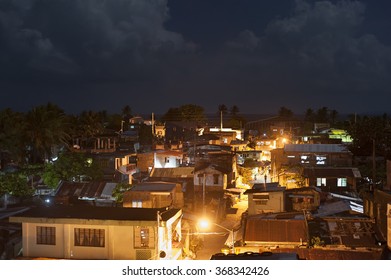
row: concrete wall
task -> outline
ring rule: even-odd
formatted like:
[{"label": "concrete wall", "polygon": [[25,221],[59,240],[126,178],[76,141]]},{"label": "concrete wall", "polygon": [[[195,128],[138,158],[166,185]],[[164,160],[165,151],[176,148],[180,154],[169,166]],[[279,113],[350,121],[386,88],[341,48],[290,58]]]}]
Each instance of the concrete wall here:
[{"label": "concrete wall", "polygon": [[388,227],[387,236],[387,244],[389,249],[391,250],[391,204],[388,204],[387,211],[387,223]]},{"label": "concrete wall", "polygon": [[[61,259],[106,259],[119,260],[123,259],[134,260],[137,258],[136,253],[138,248],[134,248],[134,226],[118,226],[96,225],[43,224],[33,223],[23,223],[23,256],[32,258],[41,257]],[[74,228],[82,228],[105,229],[105,243],[104,247],[75,246]],[[36,243],[36,226],[54,226],[56,229],[56,245],[41,245]],[[153,256],[156,254],[157,246],[157,239],[156,228],[150,227],[155,233],[153,236],[155,245],[150,249],[142,249],[145,250],[151,250],[150,255]]]},{"label": "concrete wall", "polygon": [[[264,213],[270,213],[283,212],[284,210],[284,192],[280,191],[278,192],[269,192],[255,193],[249,194],[248,202],[249,206],[248,211],[249,211],[249,215],[254,215]],[[269,195],[269,197],[265,204],[260,204],[261,200],[255,198],[260,195],[265,196]]]}]

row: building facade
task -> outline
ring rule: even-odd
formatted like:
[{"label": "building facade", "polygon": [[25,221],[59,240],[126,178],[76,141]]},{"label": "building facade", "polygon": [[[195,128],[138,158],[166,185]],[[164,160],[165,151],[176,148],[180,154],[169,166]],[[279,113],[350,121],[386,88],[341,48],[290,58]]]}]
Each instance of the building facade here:
[{"label": "building facade", "polygon": [[110,260],[182,259],[182,248],[175,248],[181,237],[181,223],[182,209],[171,209],[167,211],[156,209],[136,209],[116,207],[112,208],[102,207],[54,207],[50,208],[35,208],[10,218],[10,222],[22,223],[23,257],[30,258],[79,259],[88,260],[93,259]]}]

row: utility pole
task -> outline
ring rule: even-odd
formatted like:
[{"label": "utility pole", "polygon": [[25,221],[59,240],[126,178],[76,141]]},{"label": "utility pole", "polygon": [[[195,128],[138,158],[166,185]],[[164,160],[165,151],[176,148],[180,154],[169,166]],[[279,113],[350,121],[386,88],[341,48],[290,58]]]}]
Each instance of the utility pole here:
[{"label": "utility pole", "polygon": [[155,126],[154,114],[152,111],[151,124],[152,136],[155,136],[155,128],[154,130]]},{"label": "utility pole", "polygon": [[373,191],[375,187],[376,175],[376,161],[375,144],[375,139],[373,139],[372,156],[372,182],[371,186],[370,191]]},{"label": "utility pole", "polygon": [[203,177],[203,216],[207,215],[206,214],[205,199],[205,189],[206,185],[205,187],[206,181],[206,175],[204,172]]},{"label": "utility pole", "polygon": [[223,135],[223,112],[224,111],[220,110],[220,144],[222,144],[221,141],[222,143]]},{"label": "utility pole", "polygon": [[221,109],[220,114],[220,131],[222,131],[223,127],[223,112]]}]

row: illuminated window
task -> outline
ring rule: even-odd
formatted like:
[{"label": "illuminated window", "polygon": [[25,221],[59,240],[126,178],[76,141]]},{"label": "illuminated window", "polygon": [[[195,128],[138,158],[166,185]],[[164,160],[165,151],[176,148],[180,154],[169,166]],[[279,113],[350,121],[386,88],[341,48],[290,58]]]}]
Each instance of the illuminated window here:
[{"label": "illuminated window", "polygon": [[74,231],[74,245],[76,246],[97,247],[104,247],[105,245],[105,231],[104,229],[82,228],[75,228]]},{"label": "illuminated window", "polygon": [[325,165],[326,163],[327,157],[325,156],[316,156],[316,164],[319,165]]},{"label": "illuminated window", "polygon": [[301,163],[304,164],[309,164],[310,156],[308,155],[302,155],[301,158]]},{"label": "illuminated window", "polygon": [[338,178],[337,181],[337,186],[340,187],[347,187],[347,178]]},{"label": "illuminated window", "polygon": [[326,178],[317,178],[317,184],[316,185],[320,187],[321,186],[326,186]]},{"label": "illuminated window", "polygon": [[37,244],[48,245],[56,245],[56,228],[54,227],[49,227],[37,226],[36,229],[36,242]]},{"label": "illuminated window", "polygon": [[146,227],[135,227],[134,232],[134,237],[135,235],[134,242],[135,242],[134,247],[137,248],[154,248],[154,232],[152,228]]},{"label": "illuminated window", "polygon": [[132,203],[132,207],[135,208],[142,208],[142,201],[140,200],[133,200]]}]

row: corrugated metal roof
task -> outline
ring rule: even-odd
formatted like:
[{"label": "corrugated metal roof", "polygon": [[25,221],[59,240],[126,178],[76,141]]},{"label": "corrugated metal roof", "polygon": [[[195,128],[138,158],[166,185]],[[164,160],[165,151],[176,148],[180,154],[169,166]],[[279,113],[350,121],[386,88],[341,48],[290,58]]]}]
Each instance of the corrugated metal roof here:
[{"label": "corrugated metal roof", "polygon": [[148,192],[153,191],[169,191],[167,192],[174,190],[177,184],[176,183],[164,182],[145,182],[134,185],[135,186],[128,191],[144,191]]},{"label": "corrugated metal roof", "polygon": [[285,144],[284,149],[285,152],[303,152],[314,153],[318,152],[323,153],[348,153],[349,151],[346,146],[339,144]]},{"label": "corrugated metal roof", "polygon": [[324,167],[316,168],[310,167],[312,168],[305,168],[303,172],[303,175],[307,177],[311,176],[314,177],[328,177],[326,178],[336,177],[334,178],[344,177],[361,178],[361,176],[360,171],[356,168],[351,168],[345,167],[341,168],[335,167],[336,168],[330,167],[332,168]]},{"label": "corrugated metal roof", "polygon": [[377,243],[376,230],[375,231],[376,225],[372,219],[365,217],[360,218],[351,215],[349,216],[315,218],[308,221],[308,225],[311,236],[318,236],[324,240],[332,243],[329,245],[351,247],[355,248],[359,247],[364,248],[379,248]]},{"label": "corrugated metal roof", "polygon": [[111,198],[112,196],[112,195],[114,188],[118,185],[115,183],[106,183],[104,189],[102,190],[101,197]]},{"label": "corrugated metal roof", "polygon": [[174,168],[154,168],[151,173],[149,177],[166,178],[192,178],[194,175],[194,167],[178,167]]},{"label": "corrugated metal roof", "polygon": [[244,242],[270,242],[299,243],[308,239],[307,234],[306,228],[306,224],[304,220],[290,219],[262,219],[255,217],[249,217],[247,220],[245,234],[244,238]]},{"label": "corrugated metal roof", "polygon": [[194,172],[198,172],[209,168],[212,169],[216,170],[224,174],[226,174],[231,173],[229,172],[233,170],[232,169],[230,170],[224,166],[222,166],[219,164],[214,164],[206,162],[205,163],[201,163],[196,165],[194,169]]},{"label": "corrugated metal roof", "polygon": [[73,197],[96,198],[102,197],[111,198],[112,196],[112,191],[115,187],[117,183],[109,183],[101,181],[95,182],[86,182],[82,183],[78,182],[68,182],[62,181],[59,186],[55,196],[58,197],[66,197],[64,196],[70,197],[75,196]]}]

